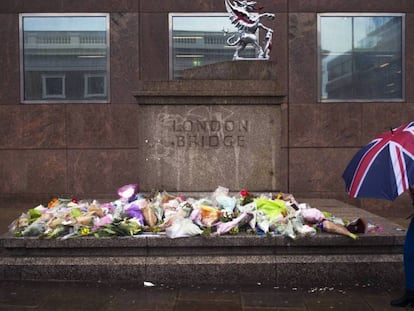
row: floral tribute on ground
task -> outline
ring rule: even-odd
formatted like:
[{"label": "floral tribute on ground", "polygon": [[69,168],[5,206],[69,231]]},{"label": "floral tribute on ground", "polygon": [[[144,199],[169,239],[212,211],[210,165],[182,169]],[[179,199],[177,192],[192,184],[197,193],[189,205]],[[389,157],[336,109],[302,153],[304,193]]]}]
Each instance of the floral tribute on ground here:
[{"label": "floral tribute on ground", "polygon": [[10,224],[9,231],[19,237],[57,238],[64,239],[75,237],[93,236],[97,238],[123,236],[165,235],[171,238],[232,234],[280,235],[295,239],[302,236],[312,236],[320,232],[328,232],[347,236],[357,240],[357,233],[366,233],[367,225],[364,220],[357,218],[350,222],[310,206],[306,203],[298,203],[292,194],[280,193],[254,194],[242,189],[237,195],[231,195],[229,189],[220,186],[211,195],[201,198],[195,198],[172,195],[166,192],[140,193],[137,184],[129,184],[118,189],[118,199],[112,202],[102,203],[95,200],[92,201],[62,198],[53,198],[46,206],[40,205],[28,210]]}]

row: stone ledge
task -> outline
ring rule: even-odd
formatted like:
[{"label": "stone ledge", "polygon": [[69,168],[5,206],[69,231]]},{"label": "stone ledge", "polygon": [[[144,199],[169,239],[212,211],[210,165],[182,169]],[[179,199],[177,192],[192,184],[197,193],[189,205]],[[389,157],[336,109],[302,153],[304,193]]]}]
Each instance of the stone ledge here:
[{"label": "stone ledge", "polygon": [[364,255],[334,255],[327,254],[316,256],[262,256],[170,256],[132,257],[14,257],[0,258],[0,277],[4,280],[65,280],[88,281],[133,281],[139,283],[150,281],[157,284],[187,285],[204,284],[223,284],[234,285],[253,284],[293,286],[305,287],[364,284],[369,284],[379,286],[387,286],[400,285],[403,278],[402,255],[384,255],[380,256]]},{"label": "stone ledge", "polygon": [[163,236],[151,236],[106,238],[96,239],[92,237],[76,238],[65,240],[26,238],[16,238],[7,233],[0,237],[0,278],[7,280],[32,280],[36,279],[53,280],[126,281],[133,280],[137,282],[150,281],[155,283],[192,285],[197,284],[231,284],[238,285],[259,283],[273,285],[298,286],[331,286],[335,284],[349,285],[368,283],[383,286],[400,285],[403,275],[402,252],[405,234],[404,228],[381,217],[335,200],[303,200],[312,206],[328,211],[337,216],[346,219],[361,217],[370,222],[381,225],[384,231],[362,234],[357,241],[344,236],[321,233],[313,237],[299,238],[295,240],[280,236],[230,235],[173,239]]},{"label": "stone ledge", "polygon": [[168,104],[180,105],[203,104],[211,105],[226,104],[246,104],[250,105],[273,104],[282,104],[286,95],[280,89],[278,81],[268,80],[261,81],[253,80],[174,80],[172,81],[141,81],[137,91],[132,94],[136,99],[138,104],[142,105],[157,104],[161,105]]},{"label": "stone ledge", "polygon": [[0,244],[3,256],[29,256],[33,254],[39,255],[59,255],[64,254],[70,256],[80,254],[84,256],[96,254],[105,255],[110,255],[116,252],[118,256],[127,256],[134,255],[145,256],[156,254],[167,256],[177,255],[192,256],[199,254],[230,255],[241,255],[254,253],[279,255],[288,254],[319,254],[327,252],[331,253],[350,254],[397,253],[401,253],[404,239],[403,235],[390,236],[365,234],[360,236],[358,240],[353,240],[348,237],[321,233],[313,237],[301,237],[295,240],[286,237],[278,236],[271,237],[244,235],[233,236],[199,237],[172,239],[165,236],[153,237],[143,236],[137,237],[97,238],[91,237],[75,238],[66,240],[27,238],[19,238],[11,237],[8,233],[0,238]]},{"label": "stone ledge", "polygon": [[268,60],[253,60],[243,59],[245,60],[233,61],[229,61],[205,65],[198,67],[189,68],[182,71],[182,78],[185,80],[206,80],[210,79],[221,80],[230,80],[234,79],[243,80],[258,80],[262,81],[267,80],[278,80],[277,67],[276,62]]}]

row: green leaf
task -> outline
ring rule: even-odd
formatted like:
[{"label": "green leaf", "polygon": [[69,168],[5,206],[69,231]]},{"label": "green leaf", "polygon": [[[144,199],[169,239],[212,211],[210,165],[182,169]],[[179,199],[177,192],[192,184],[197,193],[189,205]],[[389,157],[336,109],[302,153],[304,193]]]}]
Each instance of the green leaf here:
[{"label": "green leaf", "polygon": [[331,213],[326,211],[322,211],[322,212],[326,219],[327,218],[330,218],[334,215]]},{"label": "green leaf", "polygon": [[239,232],[239,227],[236,226],[232,228],[229,232],[229,234],[233,235],[237,235]]},{"label": "green leaf", "polygon": [[79,210],[81,209],[75,208],[71,210],[70,215],[74,218],[78,217],[82,215],[82,212]]},{"label": "green leaf", "polygon": [[40,217],[41,216],[41,212],[35,209],[29,209],[28,212],[29,215],[31,220],[34,220]]},{"label": "green leaf", "polygon": [[47,235],[48,238],[54,238],[60,236],[64,235],[63,234],[68,232],[68,230],[61,224],[57,226],[52,232]]},{"label": "green leaf", "polygon": [[201,235],[205,237],[207,237],[211,236],[212,231],[211,228],[212,227],[208,227],[204,228],[204,229]]}]

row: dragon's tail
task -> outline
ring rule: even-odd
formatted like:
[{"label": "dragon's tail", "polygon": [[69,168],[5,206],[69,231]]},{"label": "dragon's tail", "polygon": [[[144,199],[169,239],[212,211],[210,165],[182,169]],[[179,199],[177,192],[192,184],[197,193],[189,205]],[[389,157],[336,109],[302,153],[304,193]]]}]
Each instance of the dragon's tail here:
[{"label": "dragon's tail", "polygon": [[229,46],[233,46],[237,45],[240,41],[240,36],[236,35],[238,34],[234,34],[227,39],[227,43]]}]

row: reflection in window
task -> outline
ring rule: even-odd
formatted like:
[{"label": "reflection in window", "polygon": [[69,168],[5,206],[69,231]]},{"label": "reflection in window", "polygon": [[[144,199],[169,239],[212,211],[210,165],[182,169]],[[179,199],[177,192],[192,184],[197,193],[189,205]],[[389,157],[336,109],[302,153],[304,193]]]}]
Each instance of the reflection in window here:
[{"label": "reflection in window", "polygon": [[[226,40],[231,34],[237,30],[232,24],[227,14],[215,13],[217,14],[170,14],[170,76],[173,80],[181,78],[181,71],[185,69],[225,61],[231,61],[236,47],[228,46]],[[255,57],[255,52],[253,47],[248,45],[244,51],[242,57]]]},{"label": "reflection in window", "polygon": [[320,35],[319,39],[320,100],[403,100],[403,32],[404,16],[400,14],[395,14],[367,16],[333,15],[321,14],[319,22]]},{"label": "reflection in window", "polygon": [[42,98],[46,99],[49,98],[65,98],[65,76],[63,75],[47,75],[43,74],[42,77]]},{"label": "reflection in window", "polygon": [[85,83],[84,87],[85,91],[85,97],[104,97],[106,94],[106,79],[105,75],[90,74],[86,74],[84,78]]},{"label": "reflection in window", "polygon": [[69,15],[31,14],[22,14],[21,18],[22,88],[22,102],[33,102],[46,100],[75,102],[84,101],[86,96],[87,101],[108,102],[108,93],[106,80],[108,73],[108,18],[106,14]]}]

